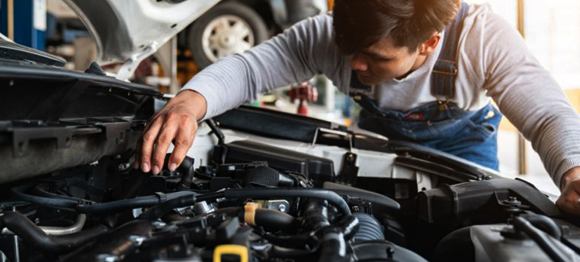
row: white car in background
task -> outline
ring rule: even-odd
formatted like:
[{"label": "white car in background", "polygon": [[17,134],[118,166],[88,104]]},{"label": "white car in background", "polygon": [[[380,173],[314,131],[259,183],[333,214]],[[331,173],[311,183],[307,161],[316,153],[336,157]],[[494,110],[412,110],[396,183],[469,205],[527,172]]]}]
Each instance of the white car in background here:
[{"label": "white car in background", "polygon": [[228,0],[221,3],[211,9],[192,24],[183,34],[186,34],[184,43],[191,52],[198,67],[203,68],[223,57],[236,53],[242,52],[266,40],[297,22],[312,16],[326,12],[328,8],[327,0]]},{"label": "white car in background", "polygon": [[118,73],[117,78],[124,80],[129,78],[142,60],[154,53],[165,43],[182,31],[187,34],[187,44],[192,52],[195,62],[202,68],[228,55],[245,51],[300,20],[327,11],[327,4],[325,0],[229,0],[225,1],[215,0],[104,0],[64,0],[78,15],[94,38],[97,48],[97,62],[102,65],[113,63],[124,62],[123,66]]}]

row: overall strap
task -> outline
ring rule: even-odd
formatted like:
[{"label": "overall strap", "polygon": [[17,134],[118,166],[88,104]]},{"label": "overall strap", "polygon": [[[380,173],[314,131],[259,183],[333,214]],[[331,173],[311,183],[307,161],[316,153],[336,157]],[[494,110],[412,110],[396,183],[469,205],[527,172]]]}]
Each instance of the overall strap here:
[{"label": "overall strap", "polygon": [[431,94],[437,98],[440,103],[440,97],[445,97],[445,104],[449,98],[455,98],[456,94],[455,81],[458,71],[458,52],[459,40],[463,27],[463,22],[468,13],[469,5],[463,2],[461,8],[453,22],[445,29],[445,34],[442,49],[437,61],[436,62],[431,77]]}]

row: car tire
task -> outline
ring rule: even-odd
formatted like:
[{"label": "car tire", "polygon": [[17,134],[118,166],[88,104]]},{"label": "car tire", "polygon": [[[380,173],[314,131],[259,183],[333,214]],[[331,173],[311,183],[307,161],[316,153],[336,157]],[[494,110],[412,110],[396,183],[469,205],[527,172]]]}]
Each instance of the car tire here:
[{"label": "car tire", "polygon": [[211,9],[197,20],[189,30],[188,39],[189,46],[195,62],[199,68],[204,68],[221,58],[230,54],[242,52],[268,39],[268,33],[266,24],[257,12],[240,2],[230,1],[218,5]]}]

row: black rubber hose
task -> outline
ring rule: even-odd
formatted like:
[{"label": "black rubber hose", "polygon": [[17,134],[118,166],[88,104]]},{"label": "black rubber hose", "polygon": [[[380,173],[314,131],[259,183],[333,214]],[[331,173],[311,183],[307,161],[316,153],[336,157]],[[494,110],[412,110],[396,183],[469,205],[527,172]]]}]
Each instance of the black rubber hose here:
[{"label": "black rubber hose", "polygon": [[345,200],[337,194],[328,190],[305,188],[286,188],[282,189],[276,188],[252,188],[250,189],[230,189],[223,192],[225,198],[233,199],[248,198],[271,198],[275,196],[279,198],[288,197],[296,197],[311,198],[325,200],[335,206],[345,215],[352,215],[349,207]]},{"label": "black rubber hose", "polygon": [[385,238],[381,224],[372,216],[365,213],[354,213],[353,215],[358,219],[359,223],[359,228],[358,232],[354,236],[353,242],[354,241],[356,242],[361,241],[385,240]]},{"label": "black rubber hose", "polygon": [[331,226],[328,217],[328,210],[326,202],[322,200],[316,199],[311,199],[304,205],[303,214],[304,224],[306,229],[313,231],[317,230],[324,227]]},{"label": "black rubber hose", "polygon": [[300,260],[305,261],[309,261],[309,260],[313,255],[314,251],[312,250],[297,249],[282,247],[277,245],[273,245],[271,249],[270,248],[269,256],[275,258],[281,258],[292,259],[295,261]]},{"label": "black rubber hose", "polygon": [[49,236],[25,216],[19,213],[11,211],[6,211],[0,215],[0,229],[6,227],[23,240],[27,244],[43,252],[61,254],[71,251],[84,245],[109,231],[107,227],[100,225],[75,233],[69,235],[57,236]]},{"label": "black rubber hose", "polygon": [[225,197],[225,191],[223,191],[221,192],[207,193],[200,195],[197,196],[197,201],[205,201],[214,200],[218,198],[222,198]]},{"label": "black rubber hose", "polygon": [[33,187],[33,193],[34,193],[39,196],[44,197],[60,199],[66,199],[70,200],[75,201],[78,203],[96,204],[96,202],[69,196],[61,195],[48,192],[48,189],[49,185],[47,184],[40,184]]},{"label": "black rubber hose", "polygon": [[164,195],[154,196],[147,196],[121,200],[104,203],[95,203],[91,201],[64,199],[60,198],[52,198],[35,196],[24,193],[23,192],[29,189],[32,185],[22,185],[24,186],[12,187],[11,192],[12,196],[16,199],[44,206],[69,209],[75,210],[80,213],[89,213],[110,214],[130,209],[148,207],[154,206],[169,200],[186,195],[192,195],[196,193],[184,191]]},{"label": "black rubber hose", "polygon": [[158,196],[147,196],[143,197],[140,197],[109,202],[92,205],[79,205],[75,206],[75,210],[81,213],[89,213],[106,214],[110,214],[130,209],[146,207],[153,206],[163,202]]},{"label": "black rubber hose", "polygon": [[527,235],[537,244],[538,244],[543,251],[554,261],[559,262],[564,262],[569,260],[566,259],[566,255],[561,252],[540,230],[535,228],[529,221],[522,217],[514,217],[513,224],[515,229],[525,233]]},{"label": "black rubber hose", "polygon": [[218,140],[218,145],[224,145],[225,143],[225,136],[221,130],[217,127],[217,125],[213,119],[207,119],[205,122],[217,138]]},{"label": "black rubber hose", "polygon": [[323,185],[323,189],[332,191],[340,195],[347,195],[353,197],[357,197],[389,209],[396,210],[400,210],[400,204],[394,200],[384,195],[369,191],[340,184],[329,182],[325,182]]},{"label": "black rubber hose", "polygon": [[281,247],[286,248],[294,248],[303,249],[307,247],[314,247],[318,245],[318,240],[312,237],[312,232],[305,232],[298,235],[288,236],[277,236],[266,233],[262,233],[258,231],[254,232],[266,240],[272,245]]},{"label": "black rubber hose", "polygon": [[172,199],[153,207],[146,211],[142,213],[139,217],[139,219],[156,220],[160,218],[171,211],[176,208],[195,205],[196,201],[196,195],[192,194],[182,196]]},{"label": "black rubber hose", "polygon": [[543,215],[531,214],[524,214],[519,216],[529,221],[533,226],[547,233],[556,239],[559,240],[561,239],[562,233],[560,229],[556,223],[551,219],[548,217]]},{"label": "black rubber hose", "polygon": [[[179,191],[189,190],[193,181],[195,171],[194,164],[195,162],[193,158],[189,157],[186,156],[183,160],[181,164],[177,167],[176,171],[182,176],[179,183],[176,184],[176,189]],[[169,162],[170,154],[167,154],[165,161],[164,168],[168,169],[168,166],[167,166]]]},{"label": "black rubber hose", "polygon": [[350,262],[350,256],[347,251],[347,245],[345,239],[344,234],[336,228],[330,228],[324,231],[321,241],[320,257],[318,261],[323,262],[331,261],[336,262]]},{"label": "black rubber hose", "polygon": [[360,223],[358,219],[353,215],[346,217],[340,221],[339,221],[338,225],[343,233],[344,233],[346,241],[347,240],[349,240],[353,238],[359,230],[360,226]]},{"label": "black rubber hose", "polygon": [[32,185],[20,185],[22,186],[11,187],[11,196],[19,200],[47,207],[65,208],[72,209],[79,204],[78,201],[71,200],[67,199],[55,198],[40,197],[22,193],[32,187]]},{"label": "black rubber hose", "polygon": [[262,208],[256,209],[255,218],[255,222],[257,226],[261,226],[265,228],[269,231],[278,230],[284,230],[293,229],[297,228],[300,224],[299,220],[288,214],[275,210],[268,209]]},{"label": "black rubber hose", "polygon": [[229,217],[234,217],[243,218],[243,213],[241,215],[240,212],[243,212],[242,209],[238,207],[227,207],[225,208],[221,208],[214,211],[208,214],[209,215],[217,215],[224,214]]},{"label": "black rubber hose", "polygon": [[[255,214],[254,221],[256,226],[260,226],[265,228],[269,231],[277,231],[282,230],[295,229],[300,226],[300,220],[299,220],[288,214],[275,210],[264,208],[257,208]],[[221,214],[225,214],[230,217],[238,217],[242,221],[244,221],[244,209],[236,207],[229,207],[225,208],[221,208],[211,213],[217,215]]]}]

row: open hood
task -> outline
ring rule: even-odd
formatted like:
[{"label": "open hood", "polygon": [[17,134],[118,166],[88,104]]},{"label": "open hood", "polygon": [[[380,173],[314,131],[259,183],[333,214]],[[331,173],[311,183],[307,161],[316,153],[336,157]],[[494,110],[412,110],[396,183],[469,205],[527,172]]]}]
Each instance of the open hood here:
[{"label": "open hood", "polygon": [[81,0],[64,0],[77,14],[87,27],[94,38],[97,46],[97,63],[106,64],[118,62],[124,62],[126,66],[119,74],[119,79],[128,78],[140,61],[147,57],[209,9],[221,0]]}]

